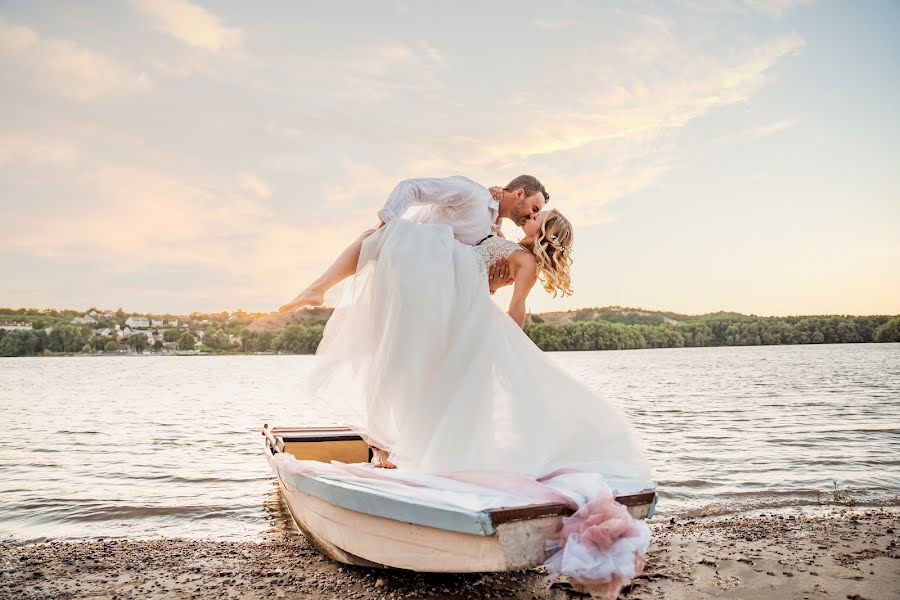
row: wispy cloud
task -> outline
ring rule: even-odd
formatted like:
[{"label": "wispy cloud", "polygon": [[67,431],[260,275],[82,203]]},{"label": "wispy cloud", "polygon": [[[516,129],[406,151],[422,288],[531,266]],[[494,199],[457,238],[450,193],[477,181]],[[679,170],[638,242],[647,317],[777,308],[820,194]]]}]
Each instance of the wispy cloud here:
[{"label": "wispy cloud", "polygon": [[701,14],[745,15],[752,14],[760,14],[778,20],[786,13],[801,6],[814,4],[817,0],[724,0],[720,1],[706,0],[678,0],[681,6],[693,12]]},{"label": "wispy cloud", "polygon": [[[12,173],[27,180],[51,166],[57,183],[66,187],[65,197],[15,204],[5,207],[8,217],[31,225],[6,232],[0,239],[0,252],[11,252],[41,260],[88,261],[112,279],[163,270],[175,278],[178,270],[194,273],[187,290],[165,288],[167,282],[156,282],[152,295],[162,298],[183,293],[185,298],[197,297],[199,281],[203,281],[205,298],[229,298],[228,302],[276,307],[279,298],[295,293],[303,278],[309,278],[332,257],[335,240],[352,239],[361,228],[344,214],[332,223],[293,222],[278,216],[265,201],[272,193],[267,183],[247,172],[238,177],[238,190],[228,181],[195,181],[162,170],[96,158],[86,148],[62,138],[0,134],[0,178],[8,182]],[[296,273],[296,280],[285,281],[285,273]],[[49,209],[54,218],[45,218]]]},{"label": "wispy cloud", "polygon": [[808,5],[812,4],[817,0],[743,0],[743,4],[754,11],[761,13],[773,18],[779,18],[785,13],[792,9],[802,5]]},{"label": "wispy cloud", "polygon": [[28,167],[57,166],[74,163],[80,156],[80,151],[76,144],[64,139],[40,136],[30,136],[15,134],[0,134],[0,167],[10,165],[14,166],[19,165]]},{"label": "wispy cloud", "polygon": [[575,22],[569,19],[555,18],[535,18],[532,22],[535,27],[542,30],[560,30],[570,28]]},{"label": "wispy cloud", "polygon": [[704,57],[681,55],[673,59],[685,61],[677,72],[690,72],[690,77],[662,77],[629,83],[622,78],[618,80],[602,77],[607,85],[576,100],[571,109],[559,112],[544,110],[518,139],[500,137],[489,149],[490,154],[532,156],[571,150],[599,141],[623,138],[642,140],[642,136],[655,135],[667,129],[680,127],[715,108],[747,101],[753,92],[770,80],[770,69],[785,56],[801,48],[804,42],[797,36],[791,35],[775,39],[722,62]]},{"label": "wispy cloud", "polygon": [[242,173],[239,178],[239,185],[241,189],[251,192],[255,196],[259,198],[266,198],[270,196],[272,191],[269,185],[253,174],[247,173]]},{"label": "wispy cloud", "polygon": [[9,86],[26,84],[41,90],[71,99],[85,101],[107,96],[125,95],[148,90],[152,84],[150,79],[145,73],[134,73],[105,56],[68,40],[43,37],[28,27],[10,24],[0,19],[0,81]]},{"label": "wispy cloud", "polygon": [[223,26],[218,17],[201,7],[184,0],[133,0],[134,4],[151,22],[154,28],[191,46],[217,52],[240,46],[243,34],[240,28]]},{"label": "wispy cloud", "polygon": [[[496,131],[484,143],[471,145],[478,150],[476,159],[484,163],[545,165],[548,171],[565,174],[568,162],[590,160],[594,168],[575,172],[561,179],[557,187],[570,201],[565,205],[575,219],[593,221],[598,218],[597,206],[642,189],[671,168],[667,139],[681,128],[717,108],[747,102],[756,91],[773,79],[772,70],[782,59],[803,46],[803,40],[795,35],[774,38],[767,42],[721,58],[692,54],[677,39],[654,36],[655,42],[647,40],[639,59],[616,64],[627,64],[631,70],[595,72],[590,78],[604,83],[600,86],[579,91],[553,109],[527,99],[521,111],[511,111],[500,123],[506,130]],[[757,134],[771,133],[790,124],[781,123]],[[640,40],[634,39],[620,49],[623,53]],[[665,27],[665,23],[655,23],[654,28]],[[572,72],[562,76],[572,80]]]},{"label": "wispy cloud", "polygon": [[796,123],[796,119],[784,119],[754,127],[720,138],[721,142],[734,142],[744,140],[760,139],[794,127]]}]

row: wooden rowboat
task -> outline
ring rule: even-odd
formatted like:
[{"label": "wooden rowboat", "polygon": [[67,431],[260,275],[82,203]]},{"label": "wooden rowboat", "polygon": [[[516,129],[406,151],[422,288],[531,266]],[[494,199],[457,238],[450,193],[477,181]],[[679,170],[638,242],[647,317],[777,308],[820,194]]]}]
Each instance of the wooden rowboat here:
[{"label": "wooden rowboat", "polygon": [[[543,544],[560,528],[562,518],[572,512],[564,504],[539,504],[482,510],[470,510],[446,503],[425,501],[395,494],[383,489],[280,468],[275,456],[284,452],[302,460],[351,463],[367,462],[370,458],[368,444],[351,429],[336,427],[270,427],[267,423],[262,430],[267,458],[278,476],[280,489],[297,526],[322,553],[342,563],[370,567],[407,569],[423,572],[489,572],[518,570],[542,564],[548,558]],[[651,517],[656,501],[656,491],[645,487],[616,497],[635,518]]]}]

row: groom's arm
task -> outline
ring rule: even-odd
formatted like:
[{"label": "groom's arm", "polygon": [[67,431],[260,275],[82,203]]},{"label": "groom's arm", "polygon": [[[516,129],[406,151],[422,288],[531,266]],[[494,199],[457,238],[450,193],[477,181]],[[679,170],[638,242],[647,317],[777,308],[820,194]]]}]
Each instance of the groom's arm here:
[{"label": "groom's arm", "polygon": [[428,204],[437,205],[453,205],[458,203],[468,196],[466,180],[456,177],[446,178],[423,178],[409,179],[399,182],[391,193],[382,209],[378,212],[378,216],[384,224],[402,216],[411,206]]}]

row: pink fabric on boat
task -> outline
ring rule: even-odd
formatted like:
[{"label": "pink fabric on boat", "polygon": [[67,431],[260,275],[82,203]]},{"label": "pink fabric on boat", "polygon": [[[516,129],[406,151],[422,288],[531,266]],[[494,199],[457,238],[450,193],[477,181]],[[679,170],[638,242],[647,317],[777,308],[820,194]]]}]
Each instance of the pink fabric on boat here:
[{"label": "pink fabric on boat", "polygon": [[514,473],[484,470],[485,471],[458,471],[439,474],[444,478],[470,483],[495,490],[529,498],[541,503],[558,503],[567,505],[574,510],[578,508],[577,504],[568,496],[528,476]]},{"label": "pink fabric on boat", "polygon": [[568,576],[575,590],[588,593],[597,598],[615,600],[624,585],[642,572],[650,539],[649,527],[643,522],[632,517],[625,506],[616,502],[613,491],[600,481],[594,481],[595,490],[587,501],[570,517],[563,518],[563,524],[555,539],[547,542],[547,550],[558,550],[545,562],[554,579],[562,575]]},{"label": "pink fabric on boat", "polygon": [[560,475],[576,473],[579,473],[580,471],[570,468],[560,468],[550,473],[537,478],[537,481],[544,482],[552,479]]},{"label": "pink fabric on boat", "polygon": [[350,475],[372,479],[377,479],[399,483],[413,487],[427,487],[424,483],[407,480],[395,475],[389,475],[378,470],[364,467],[358,465],[342,463],[336,461],[332,461],[332,465],[337,466],[343,471]]}]

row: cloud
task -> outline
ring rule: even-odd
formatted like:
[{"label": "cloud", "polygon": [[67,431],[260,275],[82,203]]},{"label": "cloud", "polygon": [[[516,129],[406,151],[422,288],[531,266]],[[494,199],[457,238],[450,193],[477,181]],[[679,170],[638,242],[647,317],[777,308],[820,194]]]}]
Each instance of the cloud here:
[{"label": "cloud", "polygon": [[721,1],[699,0],[679,0],[680,5],[694,13],[712,15],[733,15],[745,16],[749,14],[760,14],[774,19],[778,19],[788,12],[800,6],[814,4],[817,0],[745,0],[735,1],[727,0]]},{"label": "cloud", "polygon": [[[33,224],[29,228],[7,232],[2,243],[26,251],[35,256],[115,255],[123,265],[163,260],[171,263],[198,264],[221,264],[223,257],[240,251],[208,252],[214,248],[260,234],[260,224],[272,220],[273,212],[256,198],[228,189],[189,181],[159,170],[95,158],[76,143],[60,138],[0,134],[0,168],[11,168],[3,177],[11,185],[17,178],[32,181],[35,173],[47,173],[50,166],[56,189],[65,189],[65,194],[54,194],[44,200],[10,205],[7,209]],[[41,218],[52,205],[53,218]],[[182,252],[186,246],[197,252]]]},{"label": "cloud", "polygon": [[184,0],[134,0],[134,4],[139,11],[149,18],[156,30],[171,36],[191,46],[214,52],[218,52],[239,46],[244,35],[239,28],[222,26],[219,18],[202,8]]},{"label": "cloud", "polygon": [[815,0],[743,0],[743,4],[752,10],[773,18],[779,18],[786,12],[798,6],[814,4]]},{"label": "cloud", "polygon": [[0,167],[19,164],[31,167],[72,164],[79,158],[80,152],[77,146],[70,141],[58,138],[29,136],[10,134],[0,134]]},{"label": "cloud", "polygon": [[750,139],[759,139],[788,129],[794,126],[796,122],[794,119],[783,119],[774,122],[744,130],[732,135],[721,138],[722,142],[731,142]]},{"label": "cloud", "polygon": [[240,188],[252,193],[259,198],[266,198],[270,196],[272,192],[270,187],[264,182],[253,174],[244,173],[239,176],[239,184]]},{"label": "cloud", "polygon": [[42,37],[29,27],[12,25],[0,20],[0,80],[6,85],[20,86],[24,82],[41,90],[75,100],[86,101],[108,96],[126,95],[144,91],[153,86],[150,79],[145,73],[133,73],[105,56],[67,40]]},{"label": "cloud", "polygon": [[[655,32],[651,39],[632,38],[622,43],[616,52],[631,60],[611,58],[611,63],[621,66],[617,70],[599,68],[587,73],[581,65],[559,75],[559,85],[550,79],[546,87],[560,87],[571,81],[597,81],[603,84],[576,89],[558,99],[555,107],[540,97],[524,96],[521,108],[511,107],[482,139],[468,144],[471,159],[475,164],[527,168],[539,176],[541,172],[564,174],[558,187],[570,200],[565,204],[572,217],[581,220],[605,219],[596,207],[646,187],[672,167],[671,139],[679,129],[718,108],[747,102],[756,91],[773,80],[772,67],[805,44],[797,35],[780,36],[755,46],[720,57],[689,52],[673,33],[660,35],[668,26],[664,21],[648,24]],[[781,122],[756,134],[762,135],[790,125]],[[640,46],[640,55],[631,52],[634,45]]]},{"label": "cloud", "polygon": [[318,99],[331,98],[343,104],[372,104],[397,98],[426,97],[436,98],[446,90],[440,75],[447,66],[447,61],[439,48],[425,42],[409,43],[390,41],[351,49],[341,54],[337,53],[314,57],[304,57],[293,70],[293,76],[307,88],[311,86],[316,89]]},{"label": "cloud", "polygon": [[574,25],[574,21],[567,19],[536,18],[535,18],[532,22],[535,27],[542,30],[555,30],[568,29]]},{"label": "cloud", "polygon": [[[4,208],[8,217],[30,226],[7,231],[0,239],[0,255],[25,256],[31,260],[89,264],[98,277],[107,281],[127,281],[131,293],[144,287],[153,299],[192,298],[276,307],[298,290],[303,279],[311,279],[331,258],[341,243],[354,239],[363,228],[362,219],[352,219],[353,210],[339,211],[332,222],[311,221],[304,215],[293,222],[283,214],[279,215],[264,201],[272,191],[260,178],[247,172],[239,177],[238,191],[226,179],[208,182],[195,180],[157,169],[94,158],[88,149],[61,138],[0,135],[0,176],[13,187],[17,180],[31,182],[40,174],[52,173],[53,184],[46,197],[31,196],[30,202],[12,203]],[[138,281],[140,273],[157,273],[155,281]],[[374,208],[366,224],[374,224]],[[181,273],[191,273],[186,284]]]},{"label": "cloud", "polygon": [[639,141],[646,135],[655,136],[668,129],[680,127],[718,107],[747,101],[754,92],[770,79],[770,70],[779,60],[803,46],[803,39],[792,35],[775,39],[723,62],[708,58],[679,55],[672,57],[668,62],[683,61],[675,72],[682,71],[682,76],[649,79],[627,82],[628,76],[616,78],[602,76],[607,83],[605,87],[575,100],[574,105],[560,111],[544,110],[517,136],[500,136],[486,150],[492,155],[529,157],[572,150],[600,141],[629,138]]}]

